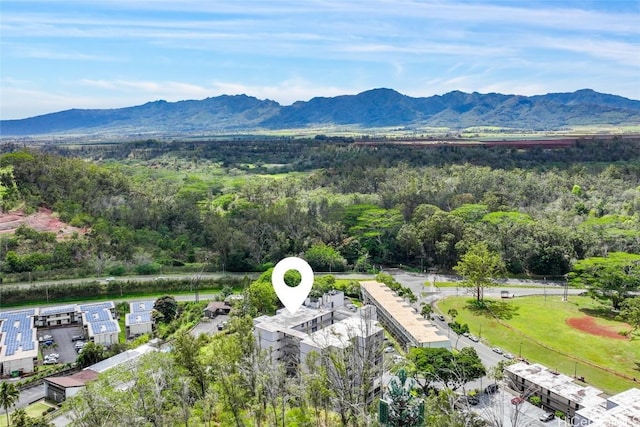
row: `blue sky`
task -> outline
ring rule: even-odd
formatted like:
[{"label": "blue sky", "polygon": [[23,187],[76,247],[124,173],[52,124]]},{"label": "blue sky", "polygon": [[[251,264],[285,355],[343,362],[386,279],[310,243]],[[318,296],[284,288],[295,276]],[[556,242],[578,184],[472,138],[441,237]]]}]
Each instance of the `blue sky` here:
[{"label": "blue sky", "polygon": [[411,96],[430,96],[456,90],[528,95],[572,91],[587,88],[640,100],[640,0],[572,1],[550,1],[292,0],[79,0],[58,1],[6,0],[0,1],[0,118],[5,119],[21,118],[72,108],[111,108],[135,105],[160,99],[172,101],[242,93],[264,99],[273,99],[284,105],[318,96],[352,95],[372,88],[387,87]]}]

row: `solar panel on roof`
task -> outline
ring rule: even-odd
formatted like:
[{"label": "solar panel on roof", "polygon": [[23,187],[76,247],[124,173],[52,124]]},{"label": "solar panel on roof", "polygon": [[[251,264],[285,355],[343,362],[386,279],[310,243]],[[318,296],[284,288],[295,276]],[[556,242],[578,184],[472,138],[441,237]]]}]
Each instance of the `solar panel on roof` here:
[{"label": "solar panel on roof", "polygon": [[47,316],[56,314],[74,312],[76,309],[75,305],[64,305],[66,306],[49,307],[40,309],[40,315],[42,315]]}]

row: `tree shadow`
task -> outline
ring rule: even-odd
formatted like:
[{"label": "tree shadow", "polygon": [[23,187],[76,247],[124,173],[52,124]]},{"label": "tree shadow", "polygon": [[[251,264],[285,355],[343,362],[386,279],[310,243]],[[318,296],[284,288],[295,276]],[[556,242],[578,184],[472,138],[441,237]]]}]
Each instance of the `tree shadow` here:
[{"label": "tree shadow", "polygon": [[483,316],[489,318],[497,318],[501,320],[507,320],[511,319],[516,315],[520,315],[516,312],[520,309],[502,300],[487,300],[481,301],[471,300],[466,304],[465,308],[474,314],[479,316]]},{"label": "tree shadow", "polygon": [[578,310],[586,315],[593,317],[596,317],[609,320],[618,320],[617,317],[620,313],[615,311],[610,307],[605,306],[601,306],[596,308],[586,308],[588,307],[579,308]]}]

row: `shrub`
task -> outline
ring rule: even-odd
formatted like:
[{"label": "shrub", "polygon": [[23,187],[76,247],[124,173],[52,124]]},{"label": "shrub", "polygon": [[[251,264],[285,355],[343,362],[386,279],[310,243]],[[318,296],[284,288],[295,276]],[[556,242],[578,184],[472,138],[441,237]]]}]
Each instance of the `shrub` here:
[{"label": "shrub", "polygon": [[142,275],[150,275],[155,274],[161,271],[161,265],[157,263],[146,263],[148,264],[143,264],[136,266],[135,270],[137,274]]},{"label": "shrub", "polygon": [[541,398],[537,396],[533,396],[529,397],[529,402],[534,405],[540,407],[542,402]]}]

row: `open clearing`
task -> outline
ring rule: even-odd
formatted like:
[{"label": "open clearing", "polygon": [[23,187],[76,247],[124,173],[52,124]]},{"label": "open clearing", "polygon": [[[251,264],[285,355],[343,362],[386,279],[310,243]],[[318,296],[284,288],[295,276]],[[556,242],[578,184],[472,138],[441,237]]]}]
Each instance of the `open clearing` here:
[{"label": "open clearing", "polygon": [[21,210],[4,213],[0,213],[0,234],[13,234],[18,227],[23,224],[39,232],[54,232],[58,238],[68,237],[75,233],[83,234],[87,230],[71,226],[62,221],[54,215],[51,210],[44,208],[40,208],[37,212],[30,214],[26,214]]},{"label": "open clearing", "polygon": [[[448,298],[437,303],[438,310],[446,314],[452,307],[458,311],[457,321],[462,324],[467,323],[473,333],[492,346],[498,346],[516,355],[560,371],[571,376],[583,377],[587,383],[611,393],[639,386],[633,379],[640,379],[640,339],[633,340],[620,336],[619,332],[628,330],[628,325],[614,320],[609,311],[600,304],[588,297],[569,296],[569,302],[563,302],[560,296],[541,296],[523,297],[507,300],[485,299],[490,310],[478,310],[471,305],[469,296]],[[580,319],[579,325],[589,324],[593,327],[587,331],[569,324],[576,322],[569,319]]]}]

